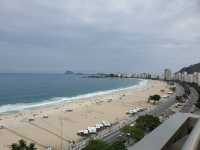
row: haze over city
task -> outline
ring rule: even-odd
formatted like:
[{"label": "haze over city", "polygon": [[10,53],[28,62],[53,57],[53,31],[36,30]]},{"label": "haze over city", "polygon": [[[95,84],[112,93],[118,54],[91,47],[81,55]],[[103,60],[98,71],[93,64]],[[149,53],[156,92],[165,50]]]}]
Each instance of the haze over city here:
[{"label": "haze over city", "polygon": [[134,72],[150,71],[161,72],[164,68],[168,67],[175,71],[186,65],[195,63],[199,61],[200,51],[200,27],[200,4],[198,0],[152,0],[148,1],[140,0],[88,0],[84,1],[80,0],[59,0],[61,1],[37,0],[32,1],[22,0],[0,0],[0,72],[60,73],[69,70],[87,72],[116,72],[120,71],[129,72]]}]

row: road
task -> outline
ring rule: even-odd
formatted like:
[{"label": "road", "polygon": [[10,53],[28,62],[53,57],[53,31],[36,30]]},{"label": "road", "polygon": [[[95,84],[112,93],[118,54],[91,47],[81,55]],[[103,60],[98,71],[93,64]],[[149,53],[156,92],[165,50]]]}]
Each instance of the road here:
[{"label": "road", "polygon": [[[176,103],[176,96],[180,96],[184,94],[184,88],[178,84],[176,84],[176,93],[170,96],[166,102],[159,105],[157,107],[152,109],[153,110],[147,110],[149,111],[142,112],[136,116],[130,118],[130,123],[135,121],[138,117],[139,116],[145,115],[146,114],[159,115],[168,109],[168,108]],[[116,138],[120,136],[121,132],[120,134],[119,127],[116,127],[115,132],[112,132],[112,134],[110,134],[104,137],[103,140],[108,141],[106,142],[111,142],[115,140]]]},{"label": "road", "polygon": [[184,88],[178,84],[176,84],[176,93],[170,96],[166,102],[161,104],[149,112],[147,113],[150,114],[155,115],[159,115],[166,110],[171,106],[175,104],[176,102],[176,96],[182,96],[184,93]]},{"label": "road", "polygon": [[193,106],[197,101],[199,97],[198,93],[197,92],[193,87],[189,87],[190,91],[191,92],[187,102],[186,103],[180,112],[187,113],[189,113],[193,111],[192,108],[193,110]]},{"label": "road", "polygon": [[[168,108],[176,103],[176,96],[182,96],[184,93],[184,88],[178,84],[176,84],[176,93],[172,94],[165,102],[151,109],[140,113],[132,117],[128,117],[130,118],[127,120],[125,120],[119,124],[113,126],[111,129],[105,130],[101,132],[96,136],[94,138],[102,139],[107,142],[111,142],[117,139],[121,134],[120,129],[125,125],[133,123],[138,117],[146,114],[159,115],[167,110]],[[71,149],[75,150],[79,150],[83,148],[85,146],[89,139],[88,139],[84,141],[75,146],[77,147]]]}]

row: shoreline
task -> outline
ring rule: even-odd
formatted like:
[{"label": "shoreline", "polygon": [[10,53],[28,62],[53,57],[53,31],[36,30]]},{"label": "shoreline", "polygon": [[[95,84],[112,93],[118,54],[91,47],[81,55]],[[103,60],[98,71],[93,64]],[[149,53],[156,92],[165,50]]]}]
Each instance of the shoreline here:
[{"label": "shoreline", "polygon": [[62,104],[63,103],[73,103],[73,102],[88,98],[96,97],[97,96],[101,96],[114,93],[116,92],[125,91],[130,89],[134,89],[141,88],[145,86],[147,86],[149,81],[147,80],[141,79],[137,79],[141,81],[136,85],[134,85],[126,87],[122,87],[114,89],[109,90],[99,91],[89,93],[81,94],[76,96],[68,97],[59,97],[49,98],[55,100],[49,100],[33,103],[23,103],[11,104],[1,105],[0,108],[0,116],[3,115],[15,113],[22,112],[20,111],[32,110],[47,107],[49,107]]},{"label": "shoreline", "polygon": [[[130,108],[135,107],[139,107],[148,108],[155,107],[148,103],[147,102],[148,96],[152,94],[161,94],[161,89],[165,89],[166,93],[169,91],[168,87],[165,82],[149,80],[147,85],[139,88],[131,88],[107,94],[94,96],[94,97],[80,99],[80,100],[67,103],[66,102],[56,105],[34,109],[28,110],[24,110],[17,113],[10,114],[4,115],[0,115],[0,124],[5,126],[10,130],[4,129],[0,129],[0,134],[2,135],[0,138],[0,149],[2,145],[4,149],[7,150],[8,145],[22,138],[28,142],[36,141],[37,147],[42,150],[45,148],[37,145],[42,144],[46,146],[50,145],[54,147],[58,147],[61,140],[60,136],[61,132],[61,121],[63,125],[63,138],[72,141],[72,140],[77,141],[83,139],[76,135],[78,131],[86,128],[104,120],[113,123],[120,122],[121,120],[125,120],[129,117],[126,113]],[[31,123],[27,120],[31,118],[35,119]],[[12,134],[9,130],[14,131],[19,134]],[[67,141],[63,141],[64,145],[70,144]],[[43,118],[44,114],[48,116],[48,118]],[[73,110],[71,111],[63,111],[65,110]]]}]

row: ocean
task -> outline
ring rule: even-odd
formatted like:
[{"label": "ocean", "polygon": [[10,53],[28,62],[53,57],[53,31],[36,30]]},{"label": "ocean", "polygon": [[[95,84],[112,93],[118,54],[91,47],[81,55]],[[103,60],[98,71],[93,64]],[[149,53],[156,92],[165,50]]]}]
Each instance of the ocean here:
[{"label": "ocean", "polygon": [[0,74],[0,113],[15,111],[31,108],[48,105],[50,105],[66,101],[71,101],[76,100],[80,98],[85,98],[97,95],[109,93],[115,91],[121,90],[126,88],[143,86],[147,82],[144,80],[133,79],[101,78],[85,78],[82,76],[75,75],[53,74]]}]

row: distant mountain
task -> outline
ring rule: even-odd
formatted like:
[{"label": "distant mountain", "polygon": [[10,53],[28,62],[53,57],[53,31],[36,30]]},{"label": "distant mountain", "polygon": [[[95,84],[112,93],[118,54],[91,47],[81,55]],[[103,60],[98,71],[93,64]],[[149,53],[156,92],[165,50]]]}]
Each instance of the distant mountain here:
[{"label": "distant mountain", "polygon": [[76,73],[72,71],[69,70],[65,72],[65,75],[86,75],[83,73],[78,73],[80,72]]},{"label": "distant mountain", "polygon": [[95,74],[91,74],[86,77],[93,78],[110,78],[119,77],[119,75],[117,74],[109,73],[111,74],[101,73],[97,73]]},{"label": "distant mountain", "polygon": [[182,68],[179,72],[180,72],[183,73],[181,72],[186,72],[190,74],[191,74],[195,72],[200,72],[200,63],[192,65],[191,66]]},{"label": "distant mountain", "polygon": [[72,75],[76,73],[73,72],[68,70],[68,71],[65,72],[66,75]]}]

